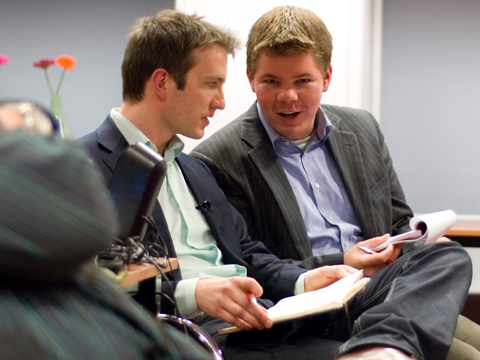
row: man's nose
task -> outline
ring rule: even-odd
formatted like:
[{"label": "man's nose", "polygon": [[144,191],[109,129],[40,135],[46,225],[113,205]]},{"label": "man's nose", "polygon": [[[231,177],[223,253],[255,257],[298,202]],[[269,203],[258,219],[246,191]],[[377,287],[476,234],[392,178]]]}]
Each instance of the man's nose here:
[{"label": "man's nose", "polygon": [[216,110],[222,110],[225,108],[226,102],[225,104],[225,99],[223,91],[222,90],[213,100],[211,106],[213,108]]},{"label": "man's nose", "polygon": [[296,90],[292,88],[289,88],[285,89],[281,89],[277,95],[277,101],[286,102],[297,101],[298,99],[298,95]]}]

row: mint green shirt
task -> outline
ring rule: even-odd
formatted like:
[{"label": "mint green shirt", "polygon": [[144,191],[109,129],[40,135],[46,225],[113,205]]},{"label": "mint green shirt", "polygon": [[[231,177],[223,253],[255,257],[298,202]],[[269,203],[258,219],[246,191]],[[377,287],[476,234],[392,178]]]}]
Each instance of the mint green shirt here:
[{"label": "mint green shirt", "polygon": [[[179,282],[175,291],[175,296],[178,308],[183,317],[190,318],[200,314],[195,301],[195,286],[200,278],[246,276],[247,272],[245,267],[238,265],[224,265],[222,257],[222,253],[218,247],[204,216],[194,207],[198,206],[186,183],[180,168],[174,159],[181,154],[184,147],[183,142],[176,136],[171,139],[165,150],[164,158],[167,163],[167,172],[165,181],[161,188],[158,199],[166,219],[181,270],[183,280]],[[148,138],[116,109],[112,109],[111,116],[116,125],[126,140],[130,145],[141,141],[151,147],[154,151],[159,152]]]}]

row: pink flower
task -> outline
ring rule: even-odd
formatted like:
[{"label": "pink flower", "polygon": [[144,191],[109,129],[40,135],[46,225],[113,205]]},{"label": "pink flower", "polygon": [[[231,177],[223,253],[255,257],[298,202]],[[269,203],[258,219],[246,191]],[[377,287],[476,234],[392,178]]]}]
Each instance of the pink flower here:
[{"label": "pink flower", "polygon": [[9,63],[9,57],[7,55],[1,54],[0,55],[0,66],[5,64]]},{"label": "pink flower", "polygon": [[51,59],[43,59],[38,61],[33,64],[36,67],[46,69],[55,63],[55,60]]}]

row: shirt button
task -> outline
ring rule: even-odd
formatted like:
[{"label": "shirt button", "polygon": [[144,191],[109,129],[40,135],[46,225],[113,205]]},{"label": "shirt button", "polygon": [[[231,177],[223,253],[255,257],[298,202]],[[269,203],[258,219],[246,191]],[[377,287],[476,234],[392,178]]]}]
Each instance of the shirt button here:
[{"label": "shirt button", "polygon": [[347,242],[344,242],[344,246],[347,247]]},{"label": "shirt button", "polygon": [[289,145],[289,141],[286,141],[285,144],[288,145]]},{"label": "shirt button", "polygon": [[315,186],[317,189],[321,186],[317,183],[316,182]]},{"label": "shirt button", "polygon": [[330,215],[329,216],[329,217],[332,221],[333,217]]}]

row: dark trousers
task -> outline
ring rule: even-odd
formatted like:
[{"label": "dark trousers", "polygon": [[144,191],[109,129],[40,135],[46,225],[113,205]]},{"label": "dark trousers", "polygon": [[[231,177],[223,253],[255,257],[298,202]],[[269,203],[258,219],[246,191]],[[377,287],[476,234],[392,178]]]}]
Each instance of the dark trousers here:
[{"label": "dark trousers", "polygon": [[455,331],[458,316],[463,306],[471,282],[472,270],[470,257],[462,247],[454,242],[421,246],[407,253],[388,266],[372,276],[363,293],[353,298],[348,304],[348,317],[342,309],[307,318],[274,325],[271,330],[244,332],[223,336],[216,334],[217,330],[228,325],[224,322],[207,318],[199,319],[201,326],[212,335],[222,348],[227,360],[238,359],[314,359],[329,360],[358,348],[374,345],[395,347],[420,359],[445,359]]}]

